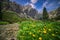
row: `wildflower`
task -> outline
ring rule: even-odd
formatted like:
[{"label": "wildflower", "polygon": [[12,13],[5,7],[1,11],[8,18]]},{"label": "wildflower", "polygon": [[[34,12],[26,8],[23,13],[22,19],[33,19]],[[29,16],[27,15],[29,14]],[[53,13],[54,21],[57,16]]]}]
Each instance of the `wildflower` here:
[{"label": "wildflower", "polygon": [[47,29],[50,31],[51,31],[51,29]]},{"label": "wildflower", "polygon": [[52,36],[55,36],[55,34],[52,34]]},{"label": "wildflower", "polygon": [[33,34],[31,32],[28,34]]},{"label": "wildflower", "polygon": [[32,36],[35,37],[34,33]]},{"label": "wildflower", "polygon": [[47,33],[45,29],[44,31],[42,32],[46,34]]},{"label": "wildflower", "polygon": [[42,40],[42,37],[39,37],[39,40]]}]

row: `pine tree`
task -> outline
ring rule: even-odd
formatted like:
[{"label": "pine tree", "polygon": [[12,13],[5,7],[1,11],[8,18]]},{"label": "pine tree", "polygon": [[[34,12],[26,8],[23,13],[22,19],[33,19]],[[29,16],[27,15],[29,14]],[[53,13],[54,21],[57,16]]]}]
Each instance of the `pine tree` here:
[{"label": "pine tree", "polygon": [[45,7],[44,6],[43,13],[43,20],[48,20],[48,16],[49,18],[47,11]]}]

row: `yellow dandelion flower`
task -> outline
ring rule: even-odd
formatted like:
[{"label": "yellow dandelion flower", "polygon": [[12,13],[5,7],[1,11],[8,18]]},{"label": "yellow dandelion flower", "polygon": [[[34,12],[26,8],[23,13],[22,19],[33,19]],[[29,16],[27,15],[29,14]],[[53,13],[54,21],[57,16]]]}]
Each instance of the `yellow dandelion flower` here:
[{"label": "yellow dandelion flower", "polygon": [[28,33],[31,35],[32,33],[33,32]]},{"label": "yellow dandelion flower", "polygon": [[47,29],[50,31],[51,31],[51,29]]},{"label": "yellow dandelion flower", "polygon": [[35,37],[34,33],[32,36]]},{"label": "yellow dandelion flower", "polygon": [[42,40],[42,37],[39,37],[39,40]]},{"label": "yellow dandelion flower", "polygon": [[45,29],[44,31],[42,32],[46,34],[47,33]]},{"label": "yellow dandelion flower", "polygon": [[55,34],[52,34],[52,36],[55,36]]}]

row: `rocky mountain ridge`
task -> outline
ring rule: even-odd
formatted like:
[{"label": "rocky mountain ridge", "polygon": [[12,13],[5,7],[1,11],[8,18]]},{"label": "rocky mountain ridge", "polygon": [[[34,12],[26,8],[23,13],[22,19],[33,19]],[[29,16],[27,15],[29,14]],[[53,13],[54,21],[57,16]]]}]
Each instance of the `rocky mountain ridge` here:
[{"label": "rocky mountain ridge", "polygon": [[[4,10],[10,10],[10,11],[13,11],[16,12],[18,16],[22,17],[22,18],[25,17],[25,18],[32,18],[32,19],[35,19],[35,17],[38,12],[37,12],[37,10],[31,7],[31,5],[26,5],[26,6],[23,6],[16,3],[16,2],[11,2],[10,0],[8,4],[8,1],[3,1],[4,6],[3,7]],[[9,5],[8,5],[9,4]]]}]

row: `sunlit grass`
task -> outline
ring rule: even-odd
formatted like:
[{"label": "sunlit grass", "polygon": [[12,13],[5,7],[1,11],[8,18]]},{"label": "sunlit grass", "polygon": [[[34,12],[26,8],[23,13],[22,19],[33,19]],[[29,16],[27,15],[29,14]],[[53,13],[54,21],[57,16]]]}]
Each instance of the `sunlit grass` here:
[{"label": "sunlit grass", "polygon": [[48,21],[44,23],[43,21],[25,21],[20,23],[20,28],[19,26],[20,30],[19,29],[17,37],[18,39],[19,40],[60,40],[60,30],[59,32],[60,28],[60,22],[48,22]]}]

